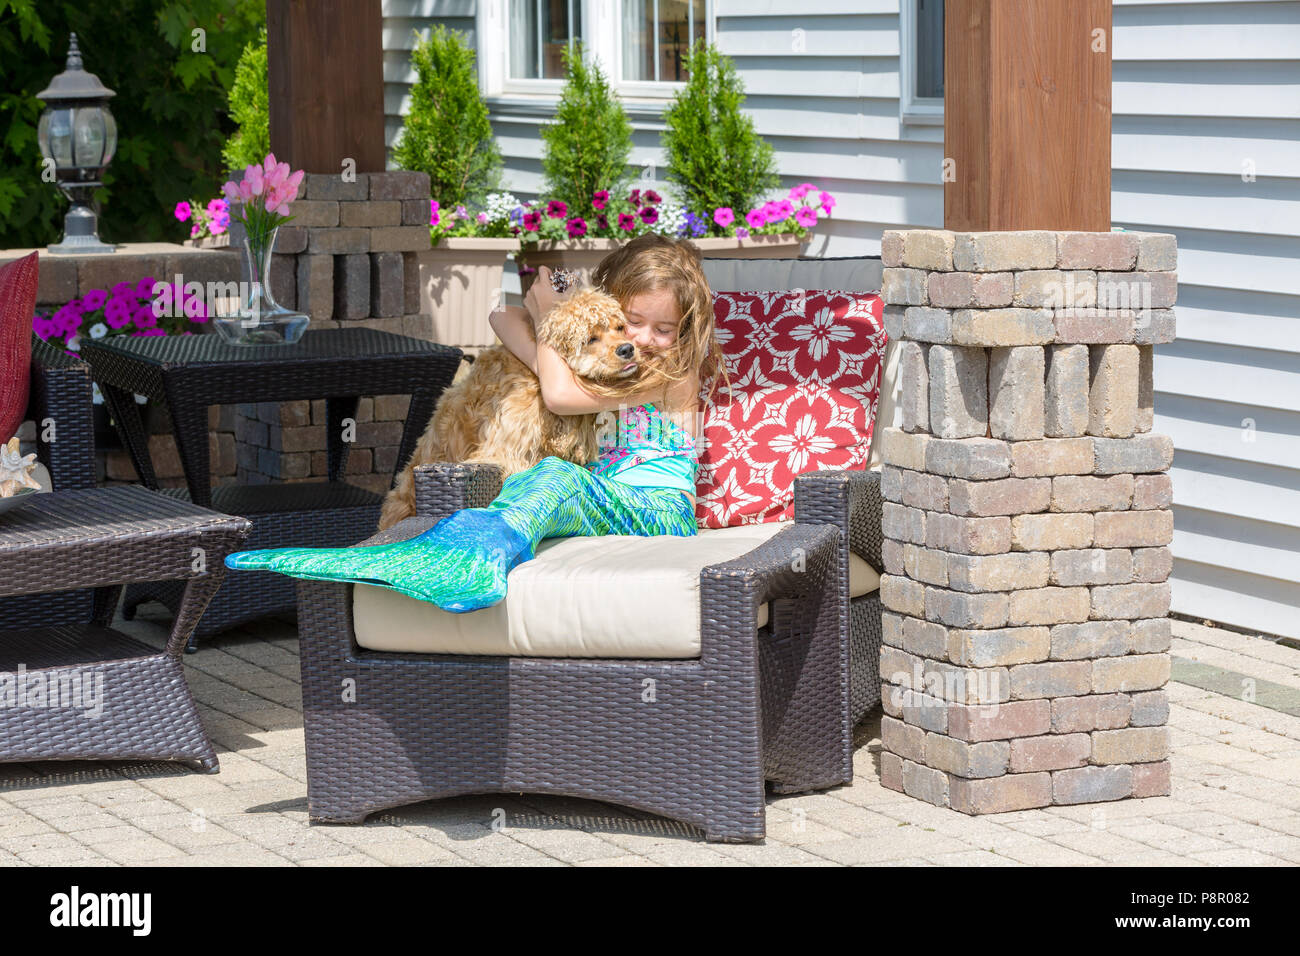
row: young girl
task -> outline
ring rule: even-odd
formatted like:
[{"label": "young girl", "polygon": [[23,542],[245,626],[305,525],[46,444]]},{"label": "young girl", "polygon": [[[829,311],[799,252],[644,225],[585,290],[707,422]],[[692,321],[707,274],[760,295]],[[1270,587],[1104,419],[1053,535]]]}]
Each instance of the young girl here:
[{"label": "young girl", "polygon": [[616,443],[603,442],[600,457],[583,467],[552,456],[504,481],[499,496],[486,508],[458,510],[415,538],[393,544],[336,549],[278,549],[233,553],[225,562],[233,569],[266,569],[301,578],[344,581],[385,586],[458,613],[494,606],[505,597],[509,570],[532,556],[543,538],[583,535],[694,535],[697,419],[699,385],[722,367],[721,351],[715,336],[711,296],[696,250],[688,243],[650,234],[633,240],[601,261],[592,281],[618,300],[626,316],[626,334],[649,366],[630,395],[626,387],[584,388],[554,348],[536,344],[525,323],[536,323],[562,298],[552,291],[549,271],[543,267],[525,299],[526,308],[508,307],[493,313],[489,321],[504,344],[539,376],[544,404],[561,416],[618,410]]}]

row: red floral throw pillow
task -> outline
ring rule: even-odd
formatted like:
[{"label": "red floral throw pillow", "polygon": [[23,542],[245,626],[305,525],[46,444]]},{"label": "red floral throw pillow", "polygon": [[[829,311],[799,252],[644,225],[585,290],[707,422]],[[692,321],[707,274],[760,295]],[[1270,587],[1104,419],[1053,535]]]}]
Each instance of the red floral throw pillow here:
[{"label": "red floral throw pillow", "polygon": [[[794,477],[809,470],[866,468],[875,416],[886,335],[882,323],[883,303],[877,294],[795,290],[714,294],[715,323],[730,377],[730,393],[720,376],[713,400],[705,405],[697,493],[697,520],[701,528],[717,528],[792,519]],[[701,396],[706,396],[711,383],[705,383]]]},{"label": "red floral throw pillow", "polygon": [[32,319],[36,300],[38,272],[38,253],[34,253],[0,267],[0,443],[7,442],[17,431],[23,419],[28,402],[31,355]]}]

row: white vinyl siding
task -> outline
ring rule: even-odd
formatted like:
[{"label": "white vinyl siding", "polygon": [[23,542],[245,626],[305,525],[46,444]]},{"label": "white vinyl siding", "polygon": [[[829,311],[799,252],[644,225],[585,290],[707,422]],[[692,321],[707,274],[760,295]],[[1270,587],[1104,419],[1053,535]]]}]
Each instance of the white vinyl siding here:
[{"label": "white vinyl siding", "polygon": [[[1114,0],[1113,61],[1112,218],[1117,227],[1175,233],[1179,242],[1178,341],[1155,351],[1156,427],[1176,442],[1173,610],[1261,631],[1300,637],[1300,229],[1300,3],[1295,0]],[[838,197],[834,216],[819,226],[808,256],[878,255],[884,229],[942,226],[942,127],[905,124],[900,120],[900,0],[714,0],[715,42],[738,65],[759,132],[773,145],[784,185],[813,181]],[[507,165],[507,185],[522,198],[532,198],[541,185],[537,127],[549,118],[544,104],[504,98],[493,102],[493,121]],[[405,83],[401,47],[389,44],[396,27],[427,18],[450,18],[473,36],[477,7],[473,1],[384,0],[388,131],[399,129]],[[634,165],[660,172],[659,114],[653,102],[633,105]],[[1243,162],[1253,163],[1254,182],[1242,181]]]}]

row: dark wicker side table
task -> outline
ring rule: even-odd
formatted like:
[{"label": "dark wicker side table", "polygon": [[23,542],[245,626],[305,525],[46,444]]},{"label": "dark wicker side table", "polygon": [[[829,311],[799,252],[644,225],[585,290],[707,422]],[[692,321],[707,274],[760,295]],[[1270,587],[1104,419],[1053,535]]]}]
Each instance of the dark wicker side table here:
[{"label": "dark wicker side table", "polygon": [[[144,485],[158,488],[148,449],[148,437],[132,392],[167,403],[188,489],[168,489],[164,494],[249,518],[254,523],[246,548],[349,546],[375,532],[382,497],[343,481],[349,445],[343,439],[343,420],[354,417],[361,395],[411,394],[411,402],[397,461],[398,470],[409,457],[443,390],[450,384],[461,361],[461,350],[383,331],[357,328],[308,331],[296,346],[231,346],[215,335],[122,337],[83,343],[81,355],[89,363]],[[328,482],[210,486],[207,409],[208,405],[326,399]],[[294,580],[268,572],[241,572],[228,578],[192,636],[189,651],[198,639],[269,614],[296,614]],[[124,610],[130,616],[141,602],[157,599],[176,613],[182,592],[175,582],[152,582],[127,589]]]},{"label": "dark wicker side table", "polygon": [[[210,773],[219,769],[215,751],[202,725],[183,672],[182,649],[225,575],[224,556],[241,546],[251,525],[245,518],[218,513],[138,487],[75,490],[36,496],[22,508],[0,516],[0,596],[29,595],[95,587],[95,614],[90,624],[43,626],[41,620],[9,620],[0,627],[0,762],[43,760],[102,759],[178,760]],[[166,647],[161,651],[107,627],[123,585],[161,578],[182,581],[182,598]]]}]

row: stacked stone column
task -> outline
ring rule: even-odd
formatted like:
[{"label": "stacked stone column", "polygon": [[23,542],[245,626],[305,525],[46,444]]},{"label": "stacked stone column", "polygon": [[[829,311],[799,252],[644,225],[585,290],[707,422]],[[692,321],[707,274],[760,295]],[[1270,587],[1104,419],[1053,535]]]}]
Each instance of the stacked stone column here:
[{"label": "stacked stone column", "polygon": [[[291,222],[279,230],[272,266],[272,287],[279,304],[310,314],[312,329],[366,327],[430,340],[433,317],[420,311],[418,252],[430,249],[428,174],[409,170],[358,174],[345,178],[338,174],[306,174],[297,199],[290,207]],[[252,403],[237,406],[236,426],[238,481],[249,483],[319,480],[327,474],[324,403],[301,401],[280,404]],[[356,438],[347,463],[348,481],[382,493],[389,486],[409,401],[407,396],[364,397],[358,407]],[[244,239],[238,228],[231,233],[237,249]]]},{"label": "stacked stone column", "polygon": [[900,349],[902,427],[882,431],[884,563],[882,783],[922,800],[972,814],[1168,794],[1170,785],[1166,684],[1170,673],[1169,599],[1172,441],[1152,432],[1152,346],[1174,339],[1175,237],[1161,234],[1023,232],[977,233],[919,230],[883,234],[885,327]]}]

